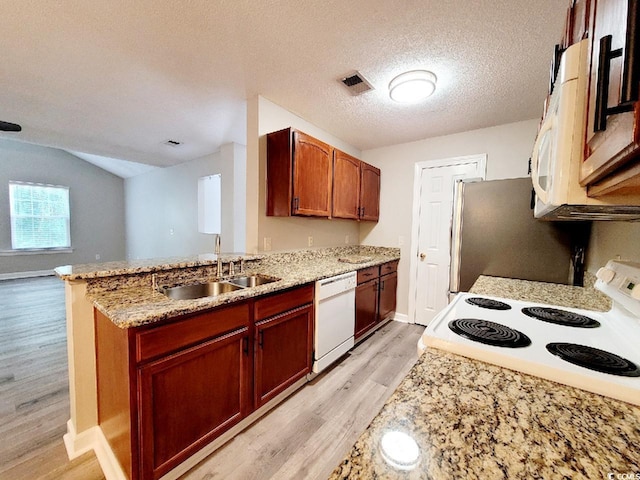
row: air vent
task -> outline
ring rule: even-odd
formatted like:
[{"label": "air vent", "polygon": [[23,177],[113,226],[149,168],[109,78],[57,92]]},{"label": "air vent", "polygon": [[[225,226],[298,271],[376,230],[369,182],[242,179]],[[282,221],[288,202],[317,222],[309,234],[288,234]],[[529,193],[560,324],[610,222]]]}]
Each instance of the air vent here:
[{"label": "air vent", "polygon": [[350,93],[354,96],[360,95],[366,92],[374,89],[374,87],[363,77],[361,73],[354,71],[353,73],[345,77],[340,79],[340,81],[347,89]]},{"label": "air vent", "polygon": [[174,140],[169,139],[162,143],[165,145],[173,147],[177,147],[182,145],[182,142]]}]

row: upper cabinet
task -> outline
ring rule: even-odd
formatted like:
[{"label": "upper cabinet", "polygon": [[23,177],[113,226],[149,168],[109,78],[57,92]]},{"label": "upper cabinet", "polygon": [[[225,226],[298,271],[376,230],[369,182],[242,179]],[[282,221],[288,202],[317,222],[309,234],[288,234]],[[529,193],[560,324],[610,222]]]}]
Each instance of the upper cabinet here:
[{"label": "upper cabinet", "polygon": [[332,216],[336,218],[355,219],[359,218],[360,177],[361,161],[358,159],[338,150],[335,149],[333,163],[333,195]]},{"label": "upper cabinet", "polygon": [[568,8],[564,36],[561,48],[565,49],[570,46],[581,41],[588,36],[590,12],[590,4],[591,0],[573,0]]},{"label": "upper cabinet", "polygon": [[345,153],[334,149],[333,176],[333,194],[332,217],[339,218],[373,221],[379,221],[380,174],[380,170]]},{"label": "upper cabinet", "polygon": [[587,187],[589,196],[600,196],[612,193],[640,193],[640,108],[638,100],[640,85],[640,59],[638,31],[638,0],[590,0],[590,67],[585,148],[585,159],[581,167],[580,184]]},{"label": "upper cabinet", "polygon": [[380,180],[380,170],[377,168],[362,162],[361,168],[360,187],[360,204],[359,217],[361,220],[374,221],[378,221],[379,217]]},{"label": "upper cabinet", "polygon": [[332,163],[333,151],[332,147],[304,133],[289,128],[267,135],[267,216],[287,216],[294,215],[328,217],[331,211]]},{"label": "upper cabinet", "polygon": [[295,129],[290,128],[267,134],[267,216],[309,216],[360,220],[377,221],[379,216],[380,170],[358,159]]}]

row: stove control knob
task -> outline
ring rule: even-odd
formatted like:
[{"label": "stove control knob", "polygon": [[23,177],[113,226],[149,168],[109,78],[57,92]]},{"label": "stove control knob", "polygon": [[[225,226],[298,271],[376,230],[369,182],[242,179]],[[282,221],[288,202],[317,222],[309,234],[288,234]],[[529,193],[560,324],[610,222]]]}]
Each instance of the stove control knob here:
[{"label": "stove control knob", "polygon": [[598,279],[603,281],[605,284],[609,284],[614,278],[616,274],[614,270],[606,268],[607,267],[603,267],[598,270],[596,275]]}]

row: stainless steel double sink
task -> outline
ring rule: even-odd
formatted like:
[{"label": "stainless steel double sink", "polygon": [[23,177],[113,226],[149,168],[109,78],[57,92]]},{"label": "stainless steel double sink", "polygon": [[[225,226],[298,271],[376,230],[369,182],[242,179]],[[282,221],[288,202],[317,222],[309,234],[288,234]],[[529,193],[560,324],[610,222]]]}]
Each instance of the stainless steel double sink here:
[{"label": "stainless steel double sink", "polygon": [[162,287],[159,291],[171,299],[184,300],[211,297],[243,289],[257,286],[274,282],[280,279],[257,274],[255,275],[237,277],[222,281],[205,282],[196,284],[170,287]]}]

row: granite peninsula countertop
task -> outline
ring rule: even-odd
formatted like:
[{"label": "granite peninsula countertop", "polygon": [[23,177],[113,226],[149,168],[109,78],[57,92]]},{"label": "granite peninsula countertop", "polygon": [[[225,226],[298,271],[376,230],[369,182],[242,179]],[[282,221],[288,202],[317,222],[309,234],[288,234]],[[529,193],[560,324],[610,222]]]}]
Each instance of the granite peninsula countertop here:
[{"label": "granite peninsula countertop", "polygon": [[[186,300],[170,299],[158,291],[154,286],[190,284],[217,279],[215,272],[216,256],[204,256],[176,259],[156,260],[62,267],[55,270],[59,277],[67,281],[87,281],[87,296],[93,303],[95,307],[121,328],[128,328],[160,321],[174,316],[192,313],[316,281],[321,279],[400,259],[400,249],[382,247],[352,246],[304,250],[256,255],[223,255],[221,261],[226,264],[223,280],[231,278],[228,274],[228,261],[236,262],[236,270],[241,259],[246,261],[246,267],[243,275],[259,274],[278,279],[271,283],[222,294],[217,296]],[[235,277],[242,276],[236,271]]]},{"label": "granite peninsula countertop", "polygon": [[[640,407],[536,377],[436,349],[428,349],[419,360],[329,479],[427,479],[431,480],[472,479],[585,479],[634,478],[640,474]],[[591,298],[593,277],[589,276],[587,289],[482,276],[470,290],[474,293],[583,308],[587,305],[604,311],[609,308],[608,302]],[[416,440],[419,455],[411,470],[401,470],[387,462],[381,448],[381,441],[387,432],[401,432]]]}]

